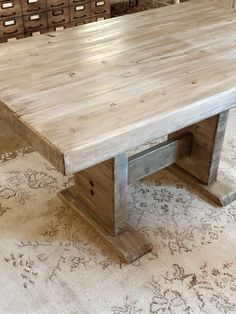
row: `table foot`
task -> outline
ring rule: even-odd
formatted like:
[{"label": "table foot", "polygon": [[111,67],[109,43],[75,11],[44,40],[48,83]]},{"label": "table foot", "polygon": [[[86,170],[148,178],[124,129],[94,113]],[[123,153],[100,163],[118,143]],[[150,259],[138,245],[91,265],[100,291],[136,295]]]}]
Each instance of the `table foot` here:
[{"label": "table foot", "polygon": [[69,188],[59,193],[59,196],[61,200],[78,213],[80,217],[84,220],[101,236],[114,252],[120,257],[127,263],[131,263],[140,257],[146,254],[152,250],[152,245],[146,241],[140,233],[128,226],[123,232],[117,235],[113,236],[107,232],[104,228],[100,226],[96,219],[87,213],[83,206],[79,201],[73,194],[73,188]]},{"label": "table foot", "polygon": [[216,181],[208,185],[202,183],[197,179],[184,170],[177,166],[173,165],[168,168],[168,170],[169,170],[187,183],[194,188],[199,192],[204,195],[219,206],[224,206],[236,200],[236,191],[228,184],[220,181]]}]

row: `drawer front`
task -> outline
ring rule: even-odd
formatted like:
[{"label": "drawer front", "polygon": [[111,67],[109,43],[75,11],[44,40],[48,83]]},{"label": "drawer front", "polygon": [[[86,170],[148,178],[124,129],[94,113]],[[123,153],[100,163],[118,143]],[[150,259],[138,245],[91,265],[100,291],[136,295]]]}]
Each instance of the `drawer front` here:
[{"label": "drawer front", "polygon": [[82,4],[82,3],[75,6],[70,7],[70,14],[71,22],[78,20],[85,19],[90,17],[90,3],[86,3]]},{"label": "drawer front", "polygon": [[71,22],[71,27],[74,27],[82,25],[89,23],[90,23],[90,19],[82,19],[84,20],[81,19],[73,22]]},{"label": "drawer front", "polygon": [[96,17],[98,15],[106,15],[110,14],[110,1],[104,0],[100,0],[96,1],[91,1],[91,15],[92,17]]},{"label": "drawer front", "polygon": [[110,15],[100,15],[99,17],[99,15],[95,17],[91,17],[91,22],[96,22],[104,20],[110,18]]},{"label": "drawer front", "polygon": [[83,4],[83,3],[87,3],[89,1],[87,0],[69,0],[69,5],[71,6]]},{"label": "drawer front", "polygon": [[0,21],[0,35],[1,37],[16,36],[19,34],[24,33],[23,22],[23,21],[22,17],[15,17],[17,18],[12,18],[4,19]]},{"label": "drawer front", "polygon": [[14,17],[21,16],[22,14],[21,5],[19,0],[9,0],[4,1],[0,1],[0,19],[8,18],[9,17]]},{"label": "drawer front", "polygon": [[69,23],[70,21],[69,13],[69,9],[68,7],[66,8],[62,8],[49,11],[48,12],[48,23],[49,27],[52,26],[56,26],[54,25]]},{"label": "drawer front", "polygon": [[0,36],[0,44],[3,43],[7,42],[8,41],[13,38],[16,39],[21,39],[25,37],[25,34],[24,33],[20,33],[22,34],[11,35],[3,37]]},{"label": "drawer front", "polygon": [[70,6],[69,5],[69,0],[47,0],[47,8],[48,10],[61,8],[66,7]]},{"label": "drawer front", "polygon": [[35,32],[41,29],[47,28],[47,17],[46,12],[40,12],[36,13],[29,15],[23,17],[24,23],[24,27],[26,32]]},{"label": "drawer front", "polygon": [[37,12],[44,11],[46,10],[46,0],[21,0],[22,9],[23,13],[23,15],[26,15]]}]

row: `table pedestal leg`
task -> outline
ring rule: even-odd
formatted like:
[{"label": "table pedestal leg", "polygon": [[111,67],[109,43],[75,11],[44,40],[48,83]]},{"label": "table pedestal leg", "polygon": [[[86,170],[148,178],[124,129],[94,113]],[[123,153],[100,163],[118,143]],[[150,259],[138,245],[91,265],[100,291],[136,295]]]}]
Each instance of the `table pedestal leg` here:
[{"label": "table pedestal leg", "polygon": [[128,159],[126,154],[121,154],[114,158],[80,172],[75,175],[75,184],[74,186],[59,193],[60,198],[76,211],[107,243],[120,257],[128,263],[130,263],[149,252],[152,248],[150,244],[146,242],[143,236],[126,224],[126,206],[128,179]]},{"label": "table pedestal leg", "polygon": [[179,161],[174,165],[168,168],[173,172],[195,188],[200,192],[219,205],[223,206],[235,200],[236,198],[236,192],[228,184],[218,181],[217,182],[217,177],[220,159],[224,138],[227,121],[228,112],[223,112],[223,113],[200,122],[196,124],[181,130],[170,135],[169,138],[175,138],[186,132],[190,132],[193,134],[192,151],[190,156],[184,159]]}]

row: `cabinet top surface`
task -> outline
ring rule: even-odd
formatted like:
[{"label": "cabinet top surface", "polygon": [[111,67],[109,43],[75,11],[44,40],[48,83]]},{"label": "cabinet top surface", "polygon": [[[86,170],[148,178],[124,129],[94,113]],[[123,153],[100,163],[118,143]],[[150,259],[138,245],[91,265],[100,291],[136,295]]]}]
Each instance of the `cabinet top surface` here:
[{"label": "cabinet top surface", "polygon": [[[207,0],[194,0],[182,4],[138,13],[48,34],[8,43],[0,46],[0,113],[4,120],[10,125],[8,118],[18,120],[19,124],[18,130],[24,136],[34,144],[40,139],[39,151],[63,172],[73,173],[135,147],[150,139],[156,138],[233,107],[236,97],[236,12],[230,9],[222,8]],[[56,163],[51,156],[56,154],[62,159]]]}]

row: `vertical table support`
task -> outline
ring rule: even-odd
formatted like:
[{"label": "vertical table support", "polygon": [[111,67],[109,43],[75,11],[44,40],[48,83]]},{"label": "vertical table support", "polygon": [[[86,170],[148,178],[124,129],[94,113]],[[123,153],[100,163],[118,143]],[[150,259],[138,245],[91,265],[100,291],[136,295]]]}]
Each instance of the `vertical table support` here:
[{"label": "vertical table support", "polygon": [[76,211],[93,228],[98,232],[118,255],[128,263],[133,261],[149,252],[152,248],[150,244],[145,241],[142,235],[127,225],[126,209],[128,180],[128,158],[126,154],[120,154],[114,158],[89,168],[80,172],[75,175],[75,185],[72,187],[59,193],[60,198]]},{"label": "vertical table support", "polygon": [[192,151],[191,156],[179,161],[174,165],[168,168],[173,172],[213,201],[222,206],[227,204],[236,199],[236,193],[230,186],[217,180],[217,176],[226,127],[228,115],[228,110],[220,114],[178,131],[170,135],[169,138],[175,138],[186,132],[191,132],[193,135]]}]

